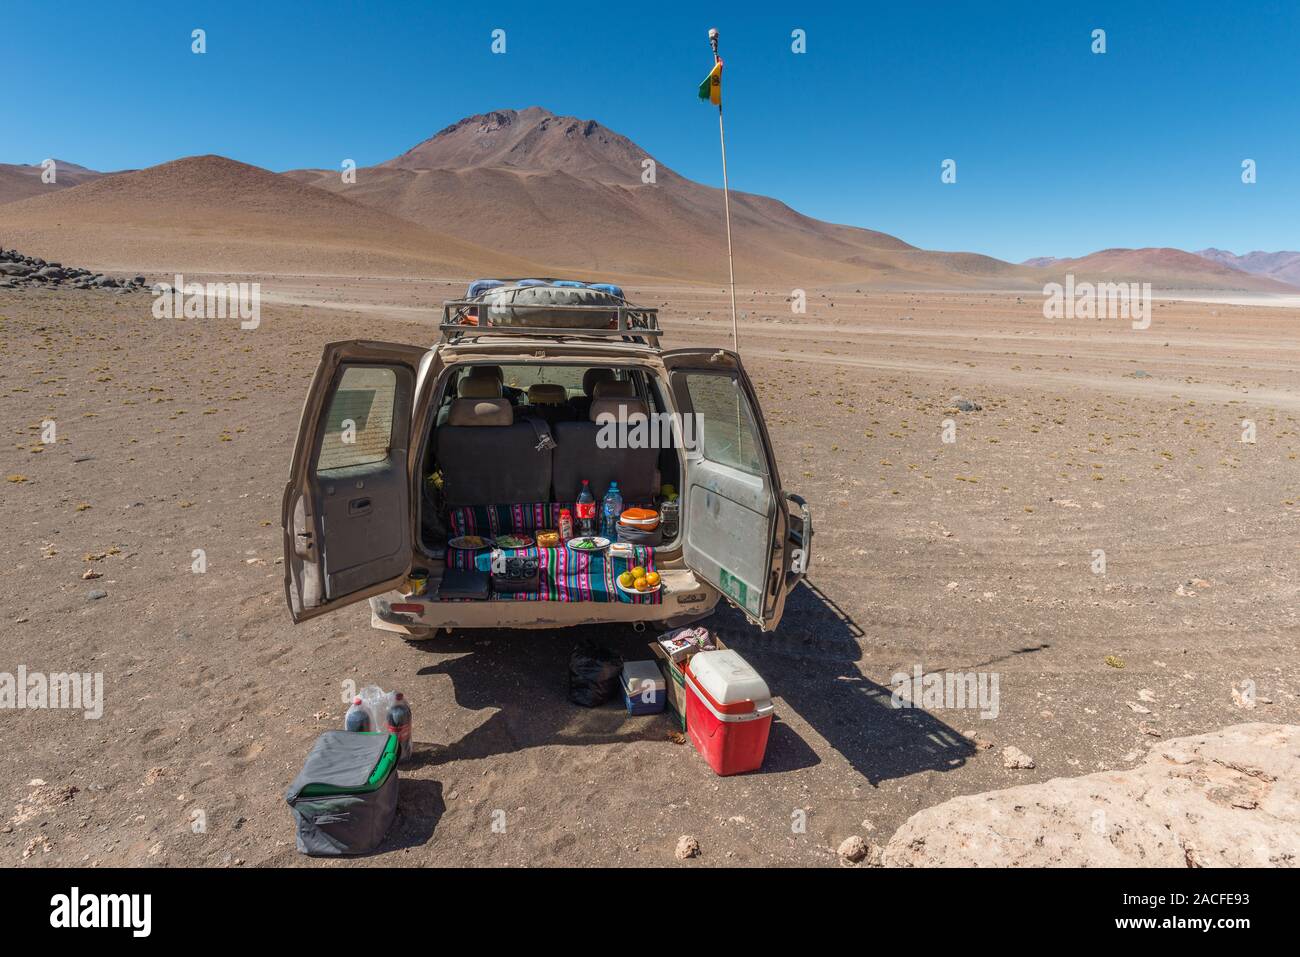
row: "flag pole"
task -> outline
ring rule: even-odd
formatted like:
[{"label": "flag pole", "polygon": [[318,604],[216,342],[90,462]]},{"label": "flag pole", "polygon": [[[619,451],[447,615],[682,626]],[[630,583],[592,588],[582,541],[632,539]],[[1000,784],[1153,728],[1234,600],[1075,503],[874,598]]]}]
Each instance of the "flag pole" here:
[{"label": "flag pole", "polygon": [[[727,243],[731,309],[733,324],[733,344],[738,354],[739,349],[734,270],[729,200],[729,189],[726,160],[725,137],[721,99],[719,99],[718,108],[724,196],[724,203]],[[719,34],[717,28],[711,28],[708,34],[716,65],[720,60],[718,49]]]}]

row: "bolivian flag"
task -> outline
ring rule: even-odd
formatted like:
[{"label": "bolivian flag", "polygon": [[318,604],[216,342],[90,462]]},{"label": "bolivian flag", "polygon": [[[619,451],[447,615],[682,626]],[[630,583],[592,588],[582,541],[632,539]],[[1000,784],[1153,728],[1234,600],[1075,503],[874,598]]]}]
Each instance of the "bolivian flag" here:
[{"label": "bolivian flag", "polygon": [[710,73],[699,86],[698,95],[701,100],[708,100],[714,105],[721,106],[721,76],[723,64],[721,59],[718,59]]}]

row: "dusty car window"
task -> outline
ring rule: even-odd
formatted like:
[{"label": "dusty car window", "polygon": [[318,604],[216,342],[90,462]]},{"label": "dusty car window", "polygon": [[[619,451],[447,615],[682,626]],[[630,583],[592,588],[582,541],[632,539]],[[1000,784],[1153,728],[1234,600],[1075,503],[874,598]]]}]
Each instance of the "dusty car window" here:
[{"label": "dusty car window", "polygon": [[346,366],[334,395],[325,420],[325,429],[317,468],[319,472],[379,462],[387,459],[392,433],[396,375],[392,369],[360,366]]},{"label": "dusty car window", "polygon": [[505,386],[525,391],[534,384],[559,384],[563,386],[570,397],[583,396],[582,381],[586,367],[578,366],[535,365],[502,365],[502,370]]},{"label": "dusty car window", "polygon": [[756,474],[762,474],[766,471],[764,457],[757,438],[757,433],[747,401],[736,380],[727,374],[687,373],[687,387],[694,412],[699,415],[703,434],[702,453],[708,460]]}]

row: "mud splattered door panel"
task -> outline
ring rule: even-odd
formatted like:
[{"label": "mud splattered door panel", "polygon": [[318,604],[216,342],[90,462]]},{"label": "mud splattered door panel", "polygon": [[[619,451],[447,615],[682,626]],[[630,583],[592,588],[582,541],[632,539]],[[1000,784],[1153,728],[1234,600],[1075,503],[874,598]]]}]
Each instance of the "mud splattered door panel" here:
[{"label": "mud splattered door panel", "polygon": [[307,397],[283,505],[287,602],[295,622],[317,616],[389,589],[407,575],[412,561],[409,452],[414,387],[418,365],[426,349],[391,343],[353,341],[327,345]]},{"label": "mud splattered door panel", "polygon": [[769,474],[766,451],[746,394],[735,372],[683,370],[674,373],[674,393],[688,401],[695,418],[695,447],[688,453],[683,506],[686,562],[694,571],[721,591],[755,623],[771,628],[771,575],[778,504]]}]

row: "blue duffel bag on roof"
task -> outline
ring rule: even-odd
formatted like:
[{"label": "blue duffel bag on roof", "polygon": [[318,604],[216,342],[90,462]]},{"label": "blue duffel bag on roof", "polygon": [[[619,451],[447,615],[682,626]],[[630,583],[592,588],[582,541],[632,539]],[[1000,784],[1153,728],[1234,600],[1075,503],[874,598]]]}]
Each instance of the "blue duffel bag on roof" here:
[{"label": "blue duffel bag on roof", "polygon": [[475,298],[487,290],[504,285],[503,281],[495,279],[478,279],[471,282],[467,291],[466,298],[471,299]]}]

